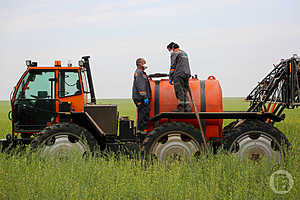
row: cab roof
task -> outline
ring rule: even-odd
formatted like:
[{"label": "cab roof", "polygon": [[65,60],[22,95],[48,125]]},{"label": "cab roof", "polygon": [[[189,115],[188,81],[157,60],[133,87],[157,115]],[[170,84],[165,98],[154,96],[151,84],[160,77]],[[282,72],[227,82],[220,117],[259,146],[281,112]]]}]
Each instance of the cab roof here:
[{"label": "cab roof", "polygon": [[37,67],[28,67],[29,70],[33,69],[38,70],[78,70],[83,68],[81,67],[70,67],[64,66],[66,67],[54,66],[41,66]]}]

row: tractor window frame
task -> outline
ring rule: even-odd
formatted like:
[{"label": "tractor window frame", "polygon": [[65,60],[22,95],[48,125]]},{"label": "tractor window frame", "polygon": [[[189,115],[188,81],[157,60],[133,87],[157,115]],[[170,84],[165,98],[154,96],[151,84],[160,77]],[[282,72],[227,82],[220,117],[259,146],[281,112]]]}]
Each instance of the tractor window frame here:
[{"label": "tractor window frame", "polygon": [[[81,85],[81,81],[80,72],[76,69],[71,69],[67,70],[65,69],[61,69],[63,70],[58,70],[58,97],[61,98],[66,98],[70,97],[79,96],[83,94],[83,89]],[[67,83],[62,77],[62,73],[71,73],[77,74],[77,79],[75,83]],[[70,94],[66,94],[66,84],[69,87],[77,87],[77,81],[79,81],[80,85],[80,89],[77,88],[77,90],[75,93],[68,95]]]},{"label": "tractor window frame", "polygon": [[[31,74],[35,74],[36,75],[45,72],[50,72],[54,74],[53,78],[55,81],[56,75],[56,74],[55,70],[39,69],[31,69],[25,74],[19,85],[17,90],[16,91],[15,98],[13,99],[18,100],[25,99],[30,100],[34,100],[36,99],[32,97],[28,98],[26,96],[26,90],[29,89],[30,91],[30,82],[34,82],[36,80],[30,81],[29,79]],[[50,93],[52,92],[49,97],[51,99],[56,99],[56,94],[55,89],[56,87],[54,82],[51,89],[51,85],[49,88],[50,89]],[[29,84],[29,88],[27,88],[28,86]],[[33,78],[35,79],[37,77]],[[32,72],[34,73],[31,73]]]},{"label": "tractor window frame", "polygon": [[85,70],[81,70],[81,77],[83,85],[83,92],[86,93],[90,93],[88,84],[87,75],[87,71]]},{"label": "tractor window frame", "polygon": [[24,85],[26,85],[26,83],[30,74],[28,70],[25,75],[23,75],[18,84],[17,89],[15,89],[15,94],[13,99],[16,100],[24,99],[25,98],[24,89]]}]

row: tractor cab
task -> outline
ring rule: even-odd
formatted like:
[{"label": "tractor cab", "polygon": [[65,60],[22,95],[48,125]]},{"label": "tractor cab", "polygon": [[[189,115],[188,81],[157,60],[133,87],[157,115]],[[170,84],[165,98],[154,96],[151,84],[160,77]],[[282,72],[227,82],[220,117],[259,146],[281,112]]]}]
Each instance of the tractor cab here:
[{"label": "tractor cab", "polygon": [[[14,137],[20,134],[23,139],[30,139],[31,135],[36,134],[40,134],[47,127],[55,127],[55,125],[68,124],[77,125],[92,133],[95,138],[99,141],[105,136],[116,137],[118,132],[118,116],[117,105],[103,104],[96,105],[96,101],[89,61],[89,56],[84,56],[79,62],[79,67],[74,67],[71,65],[65,66],[61,66],[61,61],[55,61],[55,65],[50,67],[38,66],[36,62],[26,61],[27,69],[22,76],[16,86],[11,99],[11,108],[12,132]],[[129,135],[133,138],[134,127],[131,119],[120,120],[121,133]]]},{"label": "tractor cab", "polygon": [[86,82],[86,71],[84,67],[62,67],[60,61],[55,61],[55,66],[51,67],[38,67],[36,62],[26,61],[27,69],[19,81],[16,87],[11,100],[12,112],[13,132],[18,133],[36,133],[38,132],[50,124],[58,122],[58,112],[83,112],[83,107],[87,102],[87,98],[88,88]]}]

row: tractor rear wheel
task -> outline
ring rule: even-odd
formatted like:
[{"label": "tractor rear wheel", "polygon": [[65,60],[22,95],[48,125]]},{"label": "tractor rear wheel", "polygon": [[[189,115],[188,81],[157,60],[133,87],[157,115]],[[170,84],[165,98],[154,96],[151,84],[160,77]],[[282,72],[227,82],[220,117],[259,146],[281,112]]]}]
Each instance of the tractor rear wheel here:
[{"label": "tractor rear wheel", "polygon": [[72,154],[76,156],[82,156],[89,152],[94,152],[97,146],[97,142],[91,133],[89,133],[86,129],[75,124],[67,123],[61,123],[53,125],[48,127],[41,131],[39,135],[33,139],[31,147],[31,152],[38,151],[40,156],[44,157],[45,156],[51,156],[64,157]]},{"label": "tractor rear wheel", "polygon": [[291,146],[284,134],[277,129],[272,126],[261,121],[255,120],[246,120],[245,122],[235,128],[231,128],[230,132],[226,133],[226,137],[224,137],[224,148],[229,151],[233,153],[238,157],[239,157],[243,160],[247,160],[260,161],[264,160],[268,162],[276,162],[280,163],[284,156],[286,147]]},{"label": "tractor rear wheel", "polygon": [[191,125],[184,123],[174,122],[164,124],[156,128],[148,134],[143,143],[142,147],[142,151],[147,159],[156,159],[161,162],[171,162],[176,160],[178,161],[191,159],[192,157],[203,153],[203,145],[202,147],[203,141],[199,130],[195,128]]}]

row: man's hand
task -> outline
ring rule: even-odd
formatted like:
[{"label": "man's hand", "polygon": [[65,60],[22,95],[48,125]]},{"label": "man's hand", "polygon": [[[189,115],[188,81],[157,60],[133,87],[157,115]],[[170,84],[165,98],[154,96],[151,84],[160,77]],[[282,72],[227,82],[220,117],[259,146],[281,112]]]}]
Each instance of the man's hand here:
[{"label": "man's hand", "polygon": [[169,80],[169,84],[172,85],[173,85],[173,82],[170,78]]},{"label": "man's hand", "polygon": [[145,99],[144,100],[144,104],[148,105],[149,103],[149,99],[147,98]]}]

